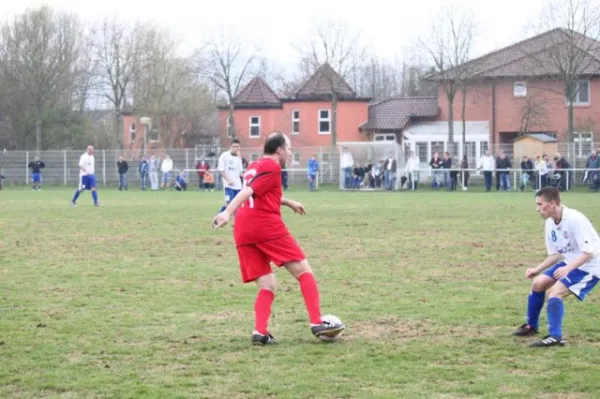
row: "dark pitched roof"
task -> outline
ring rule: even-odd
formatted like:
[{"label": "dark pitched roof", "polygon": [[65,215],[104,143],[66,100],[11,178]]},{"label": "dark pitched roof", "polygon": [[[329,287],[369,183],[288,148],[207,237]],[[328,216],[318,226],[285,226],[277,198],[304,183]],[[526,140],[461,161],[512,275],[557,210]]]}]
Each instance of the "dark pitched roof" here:
[{"label": "dark pitched roof", "polygon": [[275,93],[263,79],[259,77],[255,77],[245,86],[233,100],[234,106],[239,108],[244,107],[250,107],[255,108],[260,107],[273,108],[271,107],[280,108],[282,104],[279,98]]},{"label": "dark pitched roof", "polygon": [[[600,42],[575,32],[571,32],[561,28],[556,28],[472,60],[462,65],[471,78],[481,77],[486,78],[547,76],[558,74],[554,61],[556,52],[569,44],[571,35],[576,36],[570,43],[574,43],[587,59],[579,63],[587,67],[579,74],[586,75],[600,75]],[[435,73],[426,78],[432,80],[443,80],[445,73]]]},{"label": "dark pitched roof", "polygon": [[339,74],[327,63],[319,67],[316,71],[299,89],[294,96],[295,99],[331,99],[332,86],[339,99],[353,99],[357,97],[356,93]]},{"label": "dark pitched roof", "polygon": [[526,137],[529,137],[540,141],[544,143],[548,143],[557,142],[557,139],[551,136],[551,135],[540,133],[536,133],[534,134],[525,134],[514,139],[513,142],[520,140]]},{"label": "dark pitched roof", "polygon": [[405,98],[392,98],[370,105],[368,112],[368,121],[361,125],[360,129],[364,131],[398,131],[402,129],[414,118],[423,117],[434,117],[438,115],[440,110],[437,97],[407,97]]}]

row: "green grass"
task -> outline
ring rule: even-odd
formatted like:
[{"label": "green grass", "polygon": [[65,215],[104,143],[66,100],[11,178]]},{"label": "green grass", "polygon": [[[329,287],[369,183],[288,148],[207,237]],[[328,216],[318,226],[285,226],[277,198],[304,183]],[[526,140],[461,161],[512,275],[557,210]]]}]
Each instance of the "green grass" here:
[{"label": "green grass", "polygon": [[[513,339],[509,333],[523,321],[530,284],[523,271],[544,259],[543,222],[536,213],[532,193],[453,193],[424,191],[416,193],[385,193],[291,192],[289,196],[304,202],[309,213],[305,218],[284,210],[286,221],[308,255],[320,286],[323,312],[337,315],[349,326],[341,342],[325,345],[312,337],[297,283],[283,270],[276,271],[279,285],[270,328],[281,343],[275,347],[255,348],[248,344],[253,325],[254,286],[241,284],[231,229],[212,231],[209,221],[221,204],[220,193],[118,192],[114,189],[99,189],[103,208],[93,209],[89,193],[83,194],[76,209],[68,207],[72,189],[49,188],[40,193],[12,187],[0,191],[0,397],[56,397],[77,398],[98,397],[331,398],[498,397],[596,397],[600,391],[600,313],[598,288],[582,304],[570,298],[566,304],[565,330],[568,347],[536,350],[526,348],[530,340]],[[565,193],[565,204],[581,210],[599,227],[598,195],[584,193]]]}]

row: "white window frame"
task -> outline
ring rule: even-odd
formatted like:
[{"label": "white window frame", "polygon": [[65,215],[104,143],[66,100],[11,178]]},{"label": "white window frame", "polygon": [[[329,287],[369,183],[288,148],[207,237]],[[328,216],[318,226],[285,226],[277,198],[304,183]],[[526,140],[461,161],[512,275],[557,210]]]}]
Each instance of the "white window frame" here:
[{"label": "white window frame", "polygon": [[[292,127],[291,132],[292,130],[292,135],[296,135],[300,134],[300,111],[299,109],[296,109],[292,110]],[[298,128],[299,129],[295,130],[295,126],[296,122],[298,124]],[[298,113],[298,116],[296,117],[295,113]]]},{"label": "white window frame", "polygon": [[294,152],[292,156],[292,165],[296,166],[301,164],[300,163],[301,159],[300,154],[299,152]]},{"label": "white window frame", "polygon": [[[513,93],[514,97],[526,97],[527,95],[527,86],[526,82],[522,81],[518,81],[514,83],[513,89]],[[517,88],[521,88],[520,92]]]},{"label": "white window frame", "polygon": [[[577,156],[586,156],[593,151],[594,147],[594,136],[592,132],[574,132],[573,137]],[[583,142],[589,142],[589,147],[591,151],[587,154],[583,152]]]},{"label": "white window frame", "polygon": [[[577,90],[577,93],[576,98],[573,102],[574,107],[575,106],[589,106],[591,103],[591,82],[588,80],[579,80],[575,82]],[[579,99],[579,85],[583,82],[587,83],[588,87],[588,101],[586,102],[580,102]],[[569,99],[566,95],[565,98],[565,103],[568,107],[569,103]]]},{"label": "white window frame", "polygon": [[373,135],[373,141],[396,141],[396,135],[392,133],[378,133]]},{"label": "white window frame", "polygon": [[[260,116],[250,116],[249,119],[249,137],[252,138],[260,138],[261,134],[261,125]],[[253,135],[252,133],[252,129],[253,127],[258,128],[258,135]],[[253,118],[257,118],[258,119],[258,123],[253,123],[252,120]]]},{"label": "white window frame", "polygon": [[[318,124],[317,129],[318,127],[318,133],[321,135],[330,135],[331,133],[331,110],[329,109],[319,109],[318,112]],[[321,129],[321,122],[328,122],[329,128],[327,132],[322,132]],[[327,111],[328,115],[328,117],[326,118],[322,118],[321,116],[321,112],[323,111]]]}]

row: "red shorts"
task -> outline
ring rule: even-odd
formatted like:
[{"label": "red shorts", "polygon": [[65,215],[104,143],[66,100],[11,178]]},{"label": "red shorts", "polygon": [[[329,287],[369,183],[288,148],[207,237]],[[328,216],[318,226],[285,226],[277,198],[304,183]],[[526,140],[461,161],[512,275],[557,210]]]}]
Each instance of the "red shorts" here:
[{"label": "red shorts", "polygon": [[291,234],[272,240],[255,244],[241,245],[237,247],[241,273],[243,282],[245,283],[253,281],[262,276],[272,273],[270,261],[280,267],[290,262],[297,261],[301,261],[305,259],[305,255]]}]

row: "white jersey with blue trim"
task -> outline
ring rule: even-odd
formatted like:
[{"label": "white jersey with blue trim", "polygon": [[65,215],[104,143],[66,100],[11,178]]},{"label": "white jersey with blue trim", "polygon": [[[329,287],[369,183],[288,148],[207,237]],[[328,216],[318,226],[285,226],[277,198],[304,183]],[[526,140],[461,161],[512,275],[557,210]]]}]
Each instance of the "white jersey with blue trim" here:
[{"label": "white jersey with blue trim", "polygon": [[[79,164],[80,170],[80,178],[81,176],[90,175],[94,175],[95,169],[95,164],[94,155],[91,155],[86,152],[80,158]],[[85,171],[81,170],[82,167]]]},{"label": "white jersey with blue trim", "polygon": [[552,218],[546,219],[545,231],[546,245],[549,255],[558,254],[562,255],[567,264],[571,263],[584,252],[593,254],[592,259],[578,268],[600,278],[600,237],[588,218],[579,211],[563,206],[561,223],[556,224]]},{"label": "white jersey with blue trim", "polygon": [[241,178],[243,171],[243,167],[241,157],[238,155],[232,155],[230,151],[224,151],[219,158],[218,167],[218,171],[225,173],[228,178],[232,183],[231,185],[227,185],[226,181],[223,177],[223,184],[225,188],[230,188],[236,190],[242,190],[242,183]]}]

